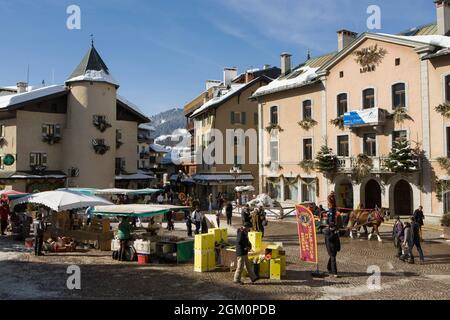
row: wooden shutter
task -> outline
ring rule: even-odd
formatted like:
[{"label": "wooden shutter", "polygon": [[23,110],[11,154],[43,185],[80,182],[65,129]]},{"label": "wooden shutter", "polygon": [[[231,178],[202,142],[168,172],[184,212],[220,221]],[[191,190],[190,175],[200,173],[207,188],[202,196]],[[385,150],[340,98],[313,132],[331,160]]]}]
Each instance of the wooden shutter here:
[{"label": "wooden shutter", "polygon": [[42,136],[47,136],[48,132],[48,126],[45,124],[43,124],[42,127]]},{"label": "wooden shutter", "polygon": [[61,137],[61,126],[58,124],[56,124],[54,128],[55,132],[54,133],[56,137]]},{"label": "wooden shutter", "polygon": [[46,153],[42,153],[41,156],[42,157],[41,160],[41,165],[46,166],[47,166],[47,155]]},{"label": "wooden shutter", "polygon": [[231,119],[231,124],[235,124],[235,113],[233,112],[230,113]]},{"label": "wooden shutter", "polygon": [[241,115],[241,124],[245,125],[246,123],[246,112],[242,112]]},{"label": "wooden shutter", "polygon": [[36,165],[36,154],[34,153],[30,153],[30,164],[31,166]]}]

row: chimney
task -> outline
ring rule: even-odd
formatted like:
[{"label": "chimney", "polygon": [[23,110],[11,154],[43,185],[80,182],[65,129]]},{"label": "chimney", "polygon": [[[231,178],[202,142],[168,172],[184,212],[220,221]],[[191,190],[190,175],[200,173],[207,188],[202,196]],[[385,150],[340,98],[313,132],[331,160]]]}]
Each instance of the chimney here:
[{"label": "chimney", "polygon": [[263,70],[267,70],[271,68],[271,65],[269,64],[265,64],[264,63]]},{"label": "chimney", "polygon": [[338,50],[339,52],[346,48],[346,47],[356,39],[358,34],[354,32],[343,29],[337,32],[338,36]]},{"label": "chimney", "polygon": [[18,82],[17,85],[17,93],[22,93],[27,92],[28,84],[29,83],[23,82]]},{"label": "chimney", "polygon": [[254,79],[254,75],[252,71],[246,71],[245,76],[245,83],[249,83],[250,82]]},{"label": "chimney", "polygon": [[220,86],[221,82],[220,80],[207,80],[206,83],[206,91],[207,91],[214,87]]},{"label": "chimney", "polygon": [[290,73],[292,67],[291,64],[291,59],[292,55],[289,53],[282,53],[281,56],[281,73],[282,75],[286,75]]},{"label": "chimney", "polygon": [[450,27],[450,0],[435,0],[437,15],[437,21],[438,35],[446,36],[449,35]]},{"label": "chimney", "polygon": [[227,86],[231,85],[232,80],[236,78],[238,74],[237,73],[237,68],[224,68],[224,76],[223,83],[226,87]]}]

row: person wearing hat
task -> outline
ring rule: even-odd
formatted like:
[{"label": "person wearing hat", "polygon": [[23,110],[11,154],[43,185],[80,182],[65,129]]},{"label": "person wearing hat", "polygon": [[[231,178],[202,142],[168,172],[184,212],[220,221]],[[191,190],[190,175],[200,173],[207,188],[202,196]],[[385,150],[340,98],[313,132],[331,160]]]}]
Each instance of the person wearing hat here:
[{"label": "person wearing hat", "polygon": [[234,277],[234,284],[242,284],[241,279],[244,268],[245,267],[251,279],[252,283],[255,283],[258,279],[254,271],[252,263],[248,260],[248,254],[252,247],[251,243],[249,240],[248,233],[252,227],[251,223],[247,222],[244,226],[239,229],[238,228],[237,237],[236,253],[237,259],[237,268]]},{"label": "person wearing hat", "polygon": [[324,231],[326,248],[329,256],[329,259],[327,267],[329,274],[336,278],[338,277],[337,270],[337,265],[336,260],[337,254],[341,249],[339,234],[336,227],[335,223],[332,222]]}]

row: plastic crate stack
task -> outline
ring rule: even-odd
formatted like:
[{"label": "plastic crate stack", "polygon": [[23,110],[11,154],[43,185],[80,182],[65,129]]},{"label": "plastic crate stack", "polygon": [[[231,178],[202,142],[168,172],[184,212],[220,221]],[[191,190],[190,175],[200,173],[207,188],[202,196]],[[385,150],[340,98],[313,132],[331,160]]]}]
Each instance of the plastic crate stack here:
[{"label": "plastic crate stack", "polygon": [[266,243],[262,241],[262,233],[258,232],[249,232],[249,239],[252,245],[252,251],[249,255],[249,259],[253,262],[256,267],[255,270],[261,279],[268,278],[275,280],[281,280],[286,274],[286,254],[281,243]]},{"label": "plastic crate stack", "polygon": [[215,261],[217,261],[215,248],[217,244],[218,245],[227,243],[228,239],[228,232],[226,228],[218,229],[219,228],[214,229],[210,229],[208,234],[196,235],[195,237],[194,248],[195,252],[194,259],[194,272],[204,272],[215,271],[217,266]]}]

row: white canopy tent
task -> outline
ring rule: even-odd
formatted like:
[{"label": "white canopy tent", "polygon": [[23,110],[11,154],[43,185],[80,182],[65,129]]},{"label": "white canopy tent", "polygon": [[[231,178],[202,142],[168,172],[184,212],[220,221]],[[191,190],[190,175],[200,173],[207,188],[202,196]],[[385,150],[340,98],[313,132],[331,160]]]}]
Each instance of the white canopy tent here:
[{"label": "white canopy tent", "polygon": [[165,214],[170,211],[185,211],[191,208],[182,206],[160,205],[156,205],[134,204],[130,204],[128,205],[97,206],[94,209],[93,214],[97,215],[114,216],[144,217],[148,217]]},{"label": "white canopy tent", "polygon": [[34,194],[20,198],[11,202],[12,206],[20,204],[28,203],[37,204],[43,205],[53,210],[58,212],[63,211],[97,206],[101,205],[105,206],[112,205],[112,203],[102,198],[95,196],[87,195],[79,192],[69,191],[60,191],[51,191],[39,193]]}]

